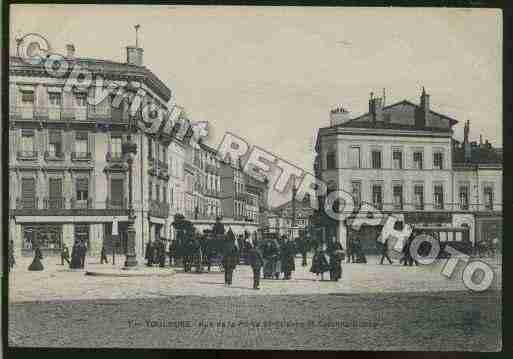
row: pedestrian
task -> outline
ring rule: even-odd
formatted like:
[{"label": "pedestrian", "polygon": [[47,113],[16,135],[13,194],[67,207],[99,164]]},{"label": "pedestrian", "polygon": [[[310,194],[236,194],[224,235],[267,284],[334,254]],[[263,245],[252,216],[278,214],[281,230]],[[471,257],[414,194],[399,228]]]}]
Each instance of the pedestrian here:
[{"label": "pedestrian", "polygon": [[413,266],[413,262],[414,263],[418,266],[418,261],[412,257],[411,252],[411,245],[414,238],[416,237],[417,233],[412,233],[408,239],[407,239],[402,252],[404,259],[404,266]]},{"label": "pedestrian", "polygon": [[272,278],[273,274],[273,263],[272,258],[274,254],[274,249],[270,240],[269,239],[264,242],[263,247],[263,257],[264,261],[263,276],[264,279],[268,279]]},{"label": "pedestrian", "polygon": [[353,240],[351,237],[348,239],[347,250],[347,263],[355,263],[355,254],[353,248]]},{"label": "pedestrian", "polygon": [[158,242],[158,261],[160,269],[165,267],[166,257],[166,251],[165,244],[163,239],[159,239]]},{"label": "pedestrian", "polygon": [[150,239],[147,244],[145,250],[145,258],[147,261],[146,265],[149,267],[153,266],[153,243]]},{"label": "pedestrian", "polygon": [[[225,274],[225,285],[231,285],[233,280],[233,273],[239,261],[239,252],[238,247],[235,240],[228,239],[227,247],[224,254],[223,259],[223,263]],[[230,234],[231,228],[228,233]]]},{"label": "pedestrian", "polygon": [[362,246],[361,241],[359,238],[355,238],[353,241],[353,245],[352,249],[354,253],[356,258],[355,257],[356,261],[352,263],[367,263],[367,260],[364,253]]},{"label": "pedestrian", "polygon": [[34,249],[34,258],[32,262],[28,268],[29,271],[40,271],[45,270],[41,261],[43,258],[42,253],[38,244],[37,244],[33,247]]},{"label": "pedestrian", "polygon": [[338,241],[335,241],[329,252],[330,277],[330,281],[337,281],[341,278],[342,272],[342,264],[341,264],[344,259],[344,253],[343,249],[341,245]]},{"label": "pedestrian", "polygon": [[87,249],[87,247],[86,243],[82,240],[81,239],[79,246],[80,244],[80,254],[81,264],[81,268],[84,268],[85,266],[85,261],[88,247]]},{"label": "pedestrian", "polygon": [[283,241],[281,253],[281,260],[280,258],[281,265],[281,269],[284,274],[283,280],[291,280],[291,274],[295,269],[295,259],[296,249],[294,243],[285,235],[282,237]]},{"label": "pedestrian", "polygon": [[71,257],[70,269],[80,269],[81,267],[81,260],[79,244],[78,240],[76,240],[72,248]]},{"label": "pedestrian", "polygon": [[100,264],[107,263],[108,265],[108,257],[107,259],[105,244],[102,244],[101,253],[101,257]]},{"label": "pedestrian", "polygon": [[320,275],[321,277],[321,281],[324,280],[323,275],[324,277],[324,272],[326,272],[330,270],[329,261],[329,259],[326,253],[326,247],[323,243],[323,245],[318,247],[317,251],[316,251],[312,260],[312,265],[310,271],[318,276]]},{"label": "pedestrian", "polygon": [[66,261],[70,266],[70,262],[69,255],[70,257],[68,246],[67,248],[66,244],[63,244],[63,247],[61,253],[61,265],[65,266],[64,265],[64,261]]},{"label": "pedestrian", "polygon": [[175,261],[177,248],[177,242],[176,240],[172,240],[170,241],[169,250],[169,262],[170,266],[174,266],[175,265]]},{"label": "pedestrian", "polygon": [[248,256],[248,261],[253,271],[253,289],[257,290],[261,288],[259,288],[260,281],[261,269],[264,263],[262,254],[257,246],[254,244],[250,246]]},{"label": "pedestrian", "polygon": [[8,256],[8,266],[10,272],[13,268],[15,264],[14,247],[14,242],[12,239],[9,241]]},{"label": "pedestrian", "polygon": [[389,251],[388,245],[389,243],[389,237],[387,237],[382,245],[382,256],[380,262],[381,266],[383,263],[384,259],[387,259],[389,263],[389,264],[393,264],[393,261],[390,259],[388,251]]}]

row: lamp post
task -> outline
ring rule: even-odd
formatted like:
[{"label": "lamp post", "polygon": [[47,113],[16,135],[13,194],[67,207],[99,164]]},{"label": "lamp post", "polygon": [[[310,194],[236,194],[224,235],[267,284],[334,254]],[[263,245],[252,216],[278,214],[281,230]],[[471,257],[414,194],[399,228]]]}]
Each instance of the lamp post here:
[{"label": "lamp post", "polygon": [[128,188],[129,193],[128,214],[127,243],[126,257],[124,267],[127,268],[132,268],[138,265],[137,264],[135,249],[135,241],[136,231],[134,226],[136,217],[134,208],[133,207],[133,178],[132,167],[134,159],[137,153],[137,144],[132,139],[132,126],[130,126],[127,142],[123,144],[123,151],[128,167],[128,175],[129,179]]}]

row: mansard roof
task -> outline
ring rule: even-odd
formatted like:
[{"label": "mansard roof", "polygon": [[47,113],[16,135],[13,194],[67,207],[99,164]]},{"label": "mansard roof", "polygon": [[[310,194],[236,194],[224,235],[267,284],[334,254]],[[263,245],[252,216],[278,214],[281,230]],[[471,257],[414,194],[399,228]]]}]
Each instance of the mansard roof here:
[{"label": "mansard roof", "polygon": [[363,114],[344,123],[333,127],[368,128],[398,129],[403,130],[414,129],[431,130],[450,130],[458,121],[445,115],[430,110],[427,117],[426,122],[424,127],[420,128],[415,124],[415,119],[419,114],[421,107],[407,100],[404,100],[399,102],[383,107],[383,121],[374,122],[372,114],[368,112]]},{"label": "mansard roof", "polygon": [[[65,58],[67,62],[74,65],[69,67],[68,76],[74,66],[79,65],[83,68],[89,71],[95,76],[100,75],[105,79],[126,80],[126,81],[139,80],[146,84],[150,88],[166,102],[170,100],[172,92],[151,70],[143,66],[138,66],[126,63],[122,63],[108,60],[88,58],[80,58]],[[13,75],[42,76],[50,76],[45,70],[43,65],[33,65],[26,62],[21,58],[17,56],[10,56],[9,67],[9,72]]]}]

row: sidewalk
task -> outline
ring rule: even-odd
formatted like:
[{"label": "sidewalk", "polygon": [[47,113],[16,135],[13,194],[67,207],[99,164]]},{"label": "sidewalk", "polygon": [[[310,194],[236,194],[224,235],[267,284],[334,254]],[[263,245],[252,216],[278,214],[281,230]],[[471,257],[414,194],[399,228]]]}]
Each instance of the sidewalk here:
[{"label": "sidewalk", "polygon": [[[27,270],[32,258],[20,258],[9,278],[9,297],[12,302],[96,299],[157,298],[173,296],[225,296],[303,294],[413,292],[455,291],[467,290],[461,278],[464,266],[460,261],[452,278],[442,277],[441,272],[446,261],[442,260],[430,265],[406,267],[400,265],[396,262],[392,265],[378,265],[379,257],[369,255],[367,264],[343,264],[342,280],[338,282],[320,281],[310,272],[311,258],[308,258],[308,267],[302,267],[300,258],[296,258],[296,269],[290,281],[278,280],[261,280],[261,291],[252,290],[252,272],[249,266],[239,265],[234,274],[233,285],[228,288],[224,286],[224,274],[215,267],[211,273],[184,273],[182,268],[156,268],[147,269],[166,276],[136,277],[86,276],[84,271],[70,271],[67,266],[60,266],[60,258],[43,258],[44,272],[31,272]],[[110,264],[99,264],[98,258],[88,258],[85,271],[121,271],[123,264],[121,260],[114,266]],[[486,261],[494,268],[495,278],[492,287],[496,289],[501,288],[501,258]],[[324,279],[330,278],[327,272]],[[144,263],[138,262],[142,268]],[[175,275],[167,275],[175,271]]]}]

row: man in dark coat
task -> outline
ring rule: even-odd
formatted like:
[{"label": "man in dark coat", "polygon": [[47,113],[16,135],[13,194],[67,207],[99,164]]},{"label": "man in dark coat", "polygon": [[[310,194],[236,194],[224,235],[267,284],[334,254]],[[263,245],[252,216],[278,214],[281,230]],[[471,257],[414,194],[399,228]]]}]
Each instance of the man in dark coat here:
[{"label": "man in dark coat", "polygon": [[294,243],[285,236],[283,236],[283,240],[281,254],[281,269],[284,274],[284,280],[291,280],[291,272],[295,270],[295,259],[296,249]]},{"label": "man in dark coat", "polygon": [[257,246],[253,244],[250,246],[248,254],[248,261],[253,271],[253,289],[257,290],[261,288],[259,288],[260,281],[261,269],[264,263],[262,254],[261,253]]},{"label": "man in dark coat", "polygon": [[237,266],[239,262],[239,249],[235,241],[227,240],[231,243],[227,243],[227,249],[223,257],[224,275],[224,281],[225,285],[231,285],[233,280],[233,272]]},{"label": "man in dark coat", "polygon": [[170,266],[172,266],[176,263],[175,262],[177,247],[177,242],[176,240],[172,240],[169,245],[169,262]]},{"label": "man in dark coat", "polygon": [[350,237],[348,240],[347,251],[347,263],[351,263],[351,262],[355,263],[355,253],[353,249],[353,244],[354,240]]},{"label": "man in dark coat", "polygon": [[385,242],[382,245],[382,256],[380,262],[381,266],[383,263],[384,259],[387,259],[389,263],[389,264],[393,264],[393,263],[388,254],[388,250],[389,238],[386,238]]},{"label": "man in dark coat", "polygon": [[68,248],[65,243],[64,245],[63,243],[63,247],[61,253],[61,265],[64,265],[64,261],[66,261],[70,266],[70,261],[69,256],[70,256]]},{"label": "man in dark coat", "polygon": [[336,240],[329,250],[330,281],[337,281],[341,278],[342,272],[342,262],[344,258],[344,253],[341,244]]},{"label": "man in dark coat", "polygon": [[161,239],[160,239],[156,242],[158,243],[157,250],[157,255],[159,266],[160,267],[162,268],[165,267],[165,262],[166,254],[164,241]]},{"label": "man in dark coat", "polygon": [[324,280],[324,273],[330,270],[329,262],[329,258],[326,252],[326,247],[323,243],[323,245],[316,247],[318,248],[312,260],[312,265],[310,271],[318,276],[320,273],[321,281]]},{"label": "man in dark coat", "polygon": [[147,260],[147,264],[146,265],[150,267],[153,266],[153,243],[150,239],[147,244],[145,250],[145,259]]},{"label": "man in dark coat", "polygon": [[105,244],[102,244],[101,253],[101,257],[100,264],[107,263],[108,265],[108,260],[107,258]]}]

